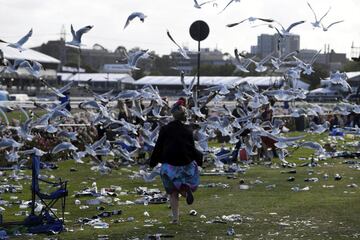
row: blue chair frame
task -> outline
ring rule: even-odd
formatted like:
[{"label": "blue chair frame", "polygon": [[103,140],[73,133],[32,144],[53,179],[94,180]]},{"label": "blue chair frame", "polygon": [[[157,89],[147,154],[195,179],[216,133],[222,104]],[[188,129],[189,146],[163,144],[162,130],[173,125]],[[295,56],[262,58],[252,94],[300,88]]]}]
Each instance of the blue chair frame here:
[{"label": "blue chair frame", "polygon": [[[67,185],[67,181],[62,181],[60,177],[58,182],[53,182],[49,181],[39,178],[40,168],[40,157],[34,155],[32,158],[32,183],[31,187],[32,195],[32,205],[31,216],[35,216],[35,203],[37,196],[45,207],[41,211],[40,216],[44,216],[48,218],[49,216],[50,211],[54,217],[59,221],[64,222],[64,217],[66,198],[68,194]],[[58,189],[48,194],[42,193],[40,189],[39,182],[44,182],[52,187],[56,187]],[[62,220],[57,216],[51,208],[58,200],[61,200],[62,216]]]}]

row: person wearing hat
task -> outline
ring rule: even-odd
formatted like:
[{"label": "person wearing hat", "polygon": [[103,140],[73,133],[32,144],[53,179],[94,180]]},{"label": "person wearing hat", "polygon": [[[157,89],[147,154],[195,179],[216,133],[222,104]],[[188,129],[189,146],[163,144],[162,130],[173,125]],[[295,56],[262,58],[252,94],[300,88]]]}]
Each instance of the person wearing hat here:
[{"label": "person wearing hat", "polygon": [[179,221],[179,194],[185,197],[188,205],[192,204],[194,200],[193,193],[199,184],[200,179],[199,178],[198,166],[202,166],[202,153],[195,148],[193,133],[192,129],[187,125],[183,124],[186,120],[186,109],[183,105],[183,101],[177,101],[171,109],[174,120],[164,126],[160,130],[159,135],[150,159],[150,167],[155,167],[158,163],[162,163],[160,174],[165,189],[170,198],[170,204],[173,218],[172,223],[177,224]]}]

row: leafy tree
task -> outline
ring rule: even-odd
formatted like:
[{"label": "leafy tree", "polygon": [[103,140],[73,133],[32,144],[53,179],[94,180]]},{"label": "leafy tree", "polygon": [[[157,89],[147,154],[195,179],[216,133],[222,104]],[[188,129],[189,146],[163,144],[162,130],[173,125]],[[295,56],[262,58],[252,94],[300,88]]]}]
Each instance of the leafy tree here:
[{"label": "leafy tree", "polygon": [[[200,66],[200,74],[204,76],[232,76],[235,70],[235,66],[231,64],[219,65],[204,64]],[[194,67],[192,71],[192,73],[193,75],[197,73],[197,67]]]},{"label": "leafy tree", "polygon": [[301,80],[302,80],[307,83],[310,84],[310,89],[314,89],[320,87],[320,83],[321,79],[325,79],[325,78],[329,77],[329,72],[330,70],[328,66],[322,64],[318,64],[316,63],[312,66],[314,71],[311,75],[301,74]]},{"label": "leafy tree", "polygon": [[171,76],[178,75],[178,71],[172,67],[176,66],[175,63],[172,58],[168,55],[164,55],[160,57],[158,56],[154,56],[153,62],[153,66],[150,71],[150,75],[155,75]]},{"label": "leafy tree", "polygon": [[360,62],[358,61],[351,61],[347,62],[342,68],[341,71],[346,72],[351,72],[360,71]]}]

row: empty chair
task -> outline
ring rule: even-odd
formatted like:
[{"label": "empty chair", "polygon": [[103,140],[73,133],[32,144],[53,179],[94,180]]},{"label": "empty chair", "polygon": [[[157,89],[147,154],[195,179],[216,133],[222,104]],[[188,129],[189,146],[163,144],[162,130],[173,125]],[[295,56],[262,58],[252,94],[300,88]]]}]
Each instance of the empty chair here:
[{"label": "empty chair", "polygon": [[[52,182],[39,178],[40,170],[40,156],[33,155],[32,160],[32,183],[31,187],[32,195],[32,208],[30,216],[25,220],[25,225],[29,225],[29,231],[33,233],[56,233],[62,231],[63,229],[65,206],[66,198],[68,194],[67,185],[67,181],[62,181],[60,178],[58,182]],[[61,201],[62,219],[59,218],[51,208],[60,200]],[[57,189],[49,193],[42,192],[40,188],[40,181],[51,187]],[[37,198],[40,200],[43,205],[42,209],[38,215],[35,214],[36,203],[35,202]]]}]

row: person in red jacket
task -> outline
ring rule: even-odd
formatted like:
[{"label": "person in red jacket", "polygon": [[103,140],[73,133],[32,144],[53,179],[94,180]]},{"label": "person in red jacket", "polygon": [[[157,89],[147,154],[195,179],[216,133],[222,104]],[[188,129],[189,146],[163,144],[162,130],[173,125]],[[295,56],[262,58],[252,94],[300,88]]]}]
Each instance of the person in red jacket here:
[{"label": "person in red jacket", "polygon": [[177,224],[179,221],[179,193],[186,198],[187,204],[192,204],[194,200],[193,193],[199,184],[200,179],[199,178],[198,166],[202,166],[202,153],[195,148],[193,133],[191,127],[183,123],[186,119],[186,110],[181,100],[174,104],[171,110],[174,120],[161,128],[158,138],[150,159],[150,167],[155,167],[158,163],[162,163],[160,174],[165,189],[170,198],[170,204],[173,217],[172,223]]}]

